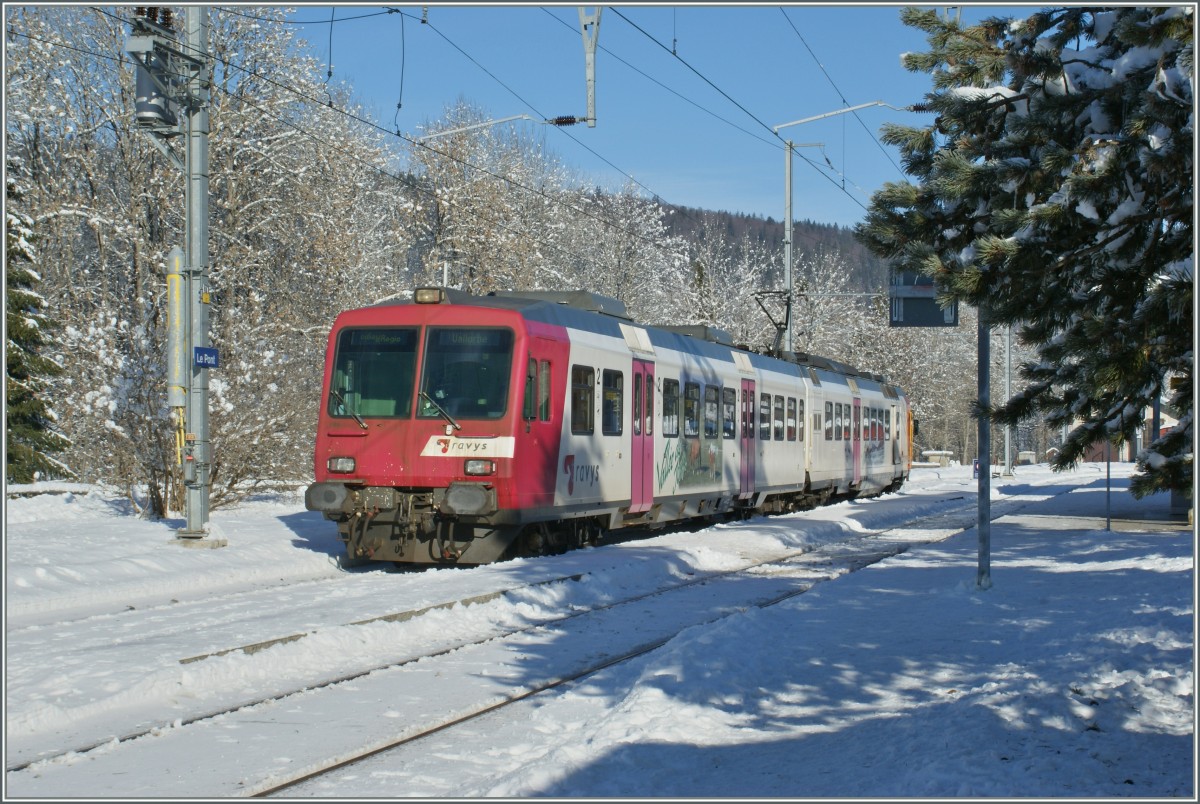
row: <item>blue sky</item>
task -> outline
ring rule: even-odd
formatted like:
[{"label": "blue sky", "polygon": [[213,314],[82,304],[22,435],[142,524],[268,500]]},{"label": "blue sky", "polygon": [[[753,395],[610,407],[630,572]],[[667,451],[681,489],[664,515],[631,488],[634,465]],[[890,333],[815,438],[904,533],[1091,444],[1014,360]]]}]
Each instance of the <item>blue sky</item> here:
[{"label": "blue sky", "polygon": [[[879,129],[888,120],[923,125],[929,116],[875,107],[784,128],[776,138],[772,127],[877,100],[900,107],[921,101],[931,86],[928,75],[909,73],[900,65],[900,53],[925,49],[924,35],[899,23],[900,5],[639,5],[602,7],[595,62],[596,125],[558,128],[524,120],[501,124],[523,127],[590,183],[611,188],[635,179],[644,193],[674,204],[784,219],[784,138],[798,144],[793,159],[793,217],[850,227],[863,218],[871,193],[887,181],[903,180],[897,152],[879,142]],[[542,119],[587,113],[584,50],[577,5],[431,5],[426,6],[300,5],[292,17],[315,57],[332,67],[334,81],[348,81],[367,110],[386,128],[417,137],[460,99],[479,107],[490,120],[525,114]],[[1002,11],[996,7],[967,6],[963,19],[974,20]],[[1020,17],[1034,9],[1008,9]]]}]

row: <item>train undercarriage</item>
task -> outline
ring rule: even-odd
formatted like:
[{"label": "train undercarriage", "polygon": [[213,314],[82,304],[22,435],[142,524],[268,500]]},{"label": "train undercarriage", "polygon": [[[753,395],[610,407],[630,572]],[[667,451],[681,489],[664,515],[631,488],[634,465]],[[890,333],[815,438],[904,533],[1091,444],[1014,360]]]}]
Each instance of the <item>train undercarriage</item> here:
[{"label": "train undercarriage", "polygon": [[838,490],[833,486],[760,494],[745,500],[728,497],[675,498],[656,503],[647,513],[629,514],[622,508],[569,512],[516,512],[497,509],[494,492],[478,484],[451,484],[450,489],[406,489],[315,483],[306,494],[306,506],[336,523],[348,562],[390,561],[399,564],[451,565],[478,565],[512,558],[554,554],[596,544],[609,532],[634,528],[703,527],[714,522],[758,515],[791,513],[861,496],[873,496],[899,489],[901,478],[883,488]]}]

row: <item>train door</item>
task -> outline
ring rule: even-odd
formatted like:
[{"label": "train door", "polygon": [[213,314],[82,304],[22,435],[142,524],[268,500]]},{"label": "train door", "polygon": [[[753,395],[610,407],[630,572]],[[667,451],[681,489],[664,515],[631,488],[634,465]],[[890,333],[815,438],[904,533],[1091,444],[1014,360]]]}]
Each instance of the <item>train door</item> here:
[{"label": "train door", "polygon": [[524,437],[516,439],[513,457],[521,470],[517,504],[524,508],[536,508],[553,505],[559,458],[566,377],[562,367],[567,365],[567,353],[564,345],[547,338],[536,337],[530,339],[530,347],[527,355],[522,413]]},{"label": "train door", "polygon": [[891,441],[893,466],[897,466],[901,463],[900,434],[900,420],[896,406],[891,406],[890,410],[887,414],[889,418],[887,426],[887,436]]},{"label": "train door", "polygon": [[654,457],[653,442],[654,388],[654,366],[652,362],[634,359],[632,372],[633,388],[632,412],[631,497],[630,513],[642,513],[650,510],[653,498]]},{"label": "train door", "polygon": [[755,457],[754,433],[755,429],[755,380],[741,379],[741,430],[739,435],[740,443],[740,465],[739,500],[751,497],[754,491]]},{"label": "train door", "polygon": [[862,481],[862,454],[861,399],[854,396],[853,401],[852,438],[853,483],[856,488]]}]

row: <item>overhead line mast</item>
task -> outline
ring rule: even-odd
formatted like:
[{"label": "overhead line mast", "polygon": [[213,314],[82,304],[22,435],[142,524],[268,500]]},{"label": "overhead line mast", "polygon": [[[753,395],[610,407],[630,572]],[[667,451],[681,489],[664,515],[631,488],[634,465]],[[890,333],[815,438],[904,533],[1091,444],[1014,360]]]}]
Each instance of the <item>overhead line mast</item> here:
[{"label": "overhead line mast", "polygon": [[[176,532],[180,543],[214,547],[224,546],[225,540],[208,539],[212,460],[208,410],[209,369],[218,367],[218,357],[209,340],[209,307],[211,300],[208,269],[209,205],[209,105],[213,63],[208,53],[209,19],[207,7],[187,6],[185,16],[185,43],[180,46],[169,8],[136,7],[126,50],[137,64],[135,114],[137,125],[151,137],[151,141],[185,176],[186,226],[185,256],[176,246],[168,257],[168,405],[175,411],[177,453],[185,489],[185,527]],[[171,144],[173,139],[184,134],[185,153],[181,159]]]},{"label": "overhead line mast", "polygon": [[602,7],[596,7],[593,13],[588,13],[585,7],[579,7],[578,10],[585,56],[587,95],[587,113],[586,120],[588,127],[595,127],[596,123],[595,100],[595,58]]}]

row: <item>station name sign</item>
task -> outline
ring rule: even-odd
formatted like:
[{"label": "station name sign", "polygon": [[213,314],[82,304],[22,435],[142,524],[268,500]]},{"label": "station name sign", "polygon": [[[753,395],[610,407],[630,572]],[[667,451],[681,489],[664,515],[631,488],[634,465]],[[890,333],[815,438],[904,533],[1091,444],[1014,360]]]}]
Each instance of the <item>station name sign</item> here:
[{"label": "station name sign", "polygon": [[210,368],[214,369],[219,367],[219,357],[217,348],[201,347],[194,347],[194,366],[201,368]]}]

